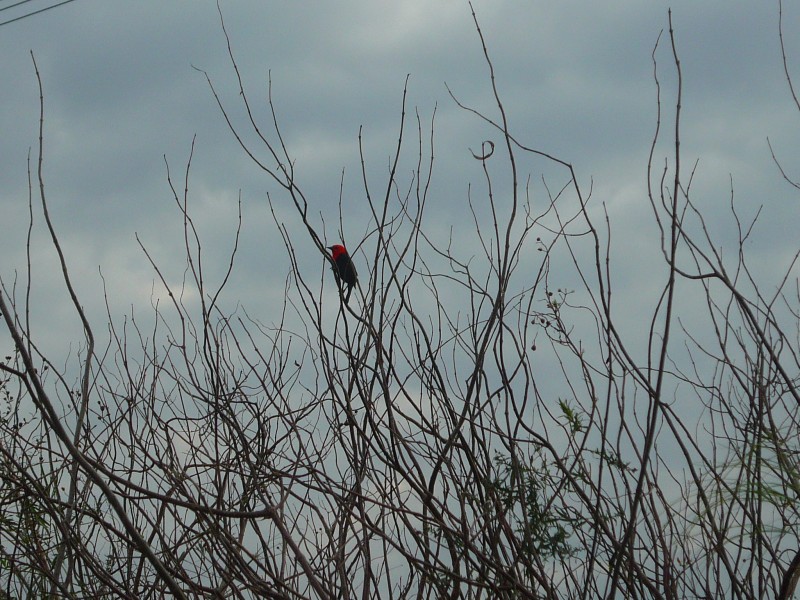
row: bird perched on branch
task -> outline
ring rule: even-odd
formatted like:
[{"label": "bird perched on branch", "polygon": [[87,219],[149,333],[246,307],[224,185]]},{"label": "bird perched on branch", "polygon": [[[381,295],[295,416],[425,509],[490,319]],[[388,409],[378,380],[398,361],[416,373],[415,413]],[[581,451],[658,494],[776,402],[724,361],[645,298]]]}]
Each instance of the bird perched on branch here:
[{"label": "bird perched on branch", "polygon": [[331,251],[331,257],[334,263],[333,270],[339,284],[347,284],[347,292],[345,296],[345,302],[349,301],[350,294],[357,281],[357,275],[355,267],[345,247],[339,244],[328,247]]}]

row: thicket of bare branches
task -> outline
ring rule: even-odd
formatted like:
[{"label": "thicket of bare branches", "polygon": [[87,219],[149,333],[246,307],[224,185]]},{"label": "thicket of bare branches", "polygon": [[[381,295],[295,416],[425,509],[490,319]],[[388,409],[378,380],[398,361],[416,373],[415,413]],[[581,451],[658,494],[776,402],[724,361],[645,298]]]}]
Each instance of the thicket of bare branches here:
[{"label": "thicket of bare branches", "polygon": [[[109,343],[96,342],[97,315],[85,315],[49,215],[41,170],[45,112],[33,187],[64,269],[61,274],[85,334],[76,374],[41,353],[29,321],[29,287],[2,281],[0,311],[14,346],[0,366],[3,412],[0,421],[0,597],[83,597],[462,598],[789,598],[798,572],[798,408],[800,297],[795,256],[769,287],[754,278],[743,247],[756,223],[741,221],[731,202],[740,252],[722,257],[691,194],[692,171],[680,161],[680,63],[671,27],[662,43],[671,44],[678,96],[663,97],[654,58],[659,113],[649,161],[649,199],[661,236],[660,297],[648,310],[648,346],[643,350],[627,340],[612,286],[612,224],[568,163],[524,144],[511,131],[478,21],[495,104],[489,112],[452,100],[495,131],[478,153],[466,206],[472,213],[471,248],[447,239],[426,217],[434,168],[435,116],[407,115],[404,98],[396,149],[382,190],[369,186],[365,166],[363,191],[372,216],[368,232],[326,232],[296,176],[273,108],[271,123],[256,121],[243,85],[238,92],[250,121],[237,124],[209,78],[213,95],[246,154],[279,187],[269,206],[294,206],[301,228],[274,220],[286,246],[287,277],[283,310],[269,323],[221,308],[229,276],[213,287],[203,273],[202,244],[191,215],[191,159],[179,184],[169,178],[184,234],[187,280],[182,289],[171,289],[158,258],[142,247],[171,301],[155,308],[153,329],[107,315]],[[344,238],[357,262],[361,281],[347,304],[327,271],[301,269],[295,247],[315,244],[324,262],[325,246]],[[527,171],[533,160],[559,171],[539,185]],[[703,327],[686,329],[679,317],[690,311]],[[410,179],[397,167],[416,156]],[[235,268],[235,243],[228,272]]]}]

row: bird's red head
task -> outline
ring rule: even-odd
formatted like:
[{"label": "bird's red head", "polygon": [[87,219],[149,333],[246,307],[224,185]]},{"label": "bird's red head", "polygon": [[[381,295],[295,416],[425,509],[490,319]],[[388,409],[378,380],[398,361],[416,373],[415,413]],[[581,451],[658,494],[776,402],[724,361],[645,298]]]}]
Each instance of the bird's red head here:
[{"label": "bird's red head", "polygon": [[337,244],[329,247],[331,251],[332,257],[333,260],[337,260],[340,256],[348,254],[346,248],[342,245]]}]

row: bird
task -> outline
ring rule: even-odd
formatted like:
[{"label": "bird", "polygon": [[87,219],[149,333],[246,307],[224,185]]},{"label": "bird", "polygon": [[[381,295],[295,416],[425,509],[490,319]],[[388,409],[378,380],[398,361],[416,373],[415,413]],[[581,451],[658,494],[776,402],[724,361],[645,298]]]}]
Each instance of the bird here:
[{"label": "bird", "polygon": [[331,250],[331,256],[333,263],[333,272],[339,284],[343,283],[347,285],[347,292],[345,298],[345,302],[349,301],[350,294],[357,281],[357,275],[355,267],[346,249],[343,245],[338,244],[327,247]]}]

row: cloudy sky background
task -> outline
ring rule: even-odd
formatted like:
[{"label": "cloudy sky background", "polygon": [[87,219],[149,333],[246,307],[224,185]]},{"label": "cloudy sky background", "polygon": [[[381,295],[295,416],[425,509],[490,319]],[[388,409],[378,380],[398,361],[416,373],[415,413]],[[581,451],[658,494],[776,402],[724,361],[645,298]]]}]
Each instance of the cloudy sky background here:
[{"label": "cloudy sky background", "polygon": [[[226,298],[267,323],[279,308],[290,264],[266,204],[270,192],[301,247],[303,232],[278,187],[246,157],[229,132],[200,69],[208,73],[237,122],[246,130],[215,2],[80,0],[0,28],[0,182],[0,276],[8,288],[25,267],[29,148],[36,155],[39,109],[31,49],[38,63],[45,94],[45,177],[49,206],[81,298],[97,327],[105,326],[101,268],[115,317],[150,305],[155,277],[135,239],[137,233],[173,282],[182,277],[181,222],[166,180],[165,155],[179,191],[193,136],[197,135],[190,185],[191,208],[203,238],[206,266],[212,278],[225,271],[236,225],[237,200],[241,194],[244,223],[237,268]],[[516,138],[573,164],[586,190],[592,184],[595,205],[607,204],[612,220],[617,297],[634,307],[649,289],[655,295],[664,278],[650,278],[659,249],[646,194],[646,165],[657,112],[651,53],[671,7],[684,79],[683,146],[685,167],[700,159],[693,192],[721,243],[736,239],[729,211],[731,177],[737,204],[745,218],[764,205],[760,225],[747,251],[768,286],[797,250],[800,194],[782,180],[767,147],[767,136],[790,175],[800,175],[800,115],[789,94],[780,55],[777,2],[565,2],[477,0],[473,3],[496,68],[497,82]],[[470,227],[466,205],[468,183],[480,181],[479,165],[469,153],[496,135],[450,100],[445,84],[466,104],[496,116],[486,66],[467,2],[460,0],[220,3],[246,89],[262,123],[269,123],[264,99],[270,72],[278,117],[302,187],[316,212],[325,216],[330,244],[336,242],[339,188],[344,170],[344,212],[352,222],[345,234],[351,244],[369,229],[357,147],[361,126],[371,182],[379,189],[395,145],[404,83],[410,74],[407,106],[428,123],[436,106],[436,161],[429,217],[435,227]],[[33,248],[34,335],[58,353],[81,341],[37,208]],[[658,51],[664,108],[668,113],[676,90],[668,40],[663,37]],[[790,64],[800,66],[800,10],[789,4],[783,14]],[[31,2],[0,12],[2,22],[48,4]],[[522,170],[536,181],[549,166],[527,158]],[[304,268],[324,267],[312,249],[299,257]],[[670,152],[667,144],[656,153],[659,165]],[[407,170],[416,156],[410,135]]]}]

